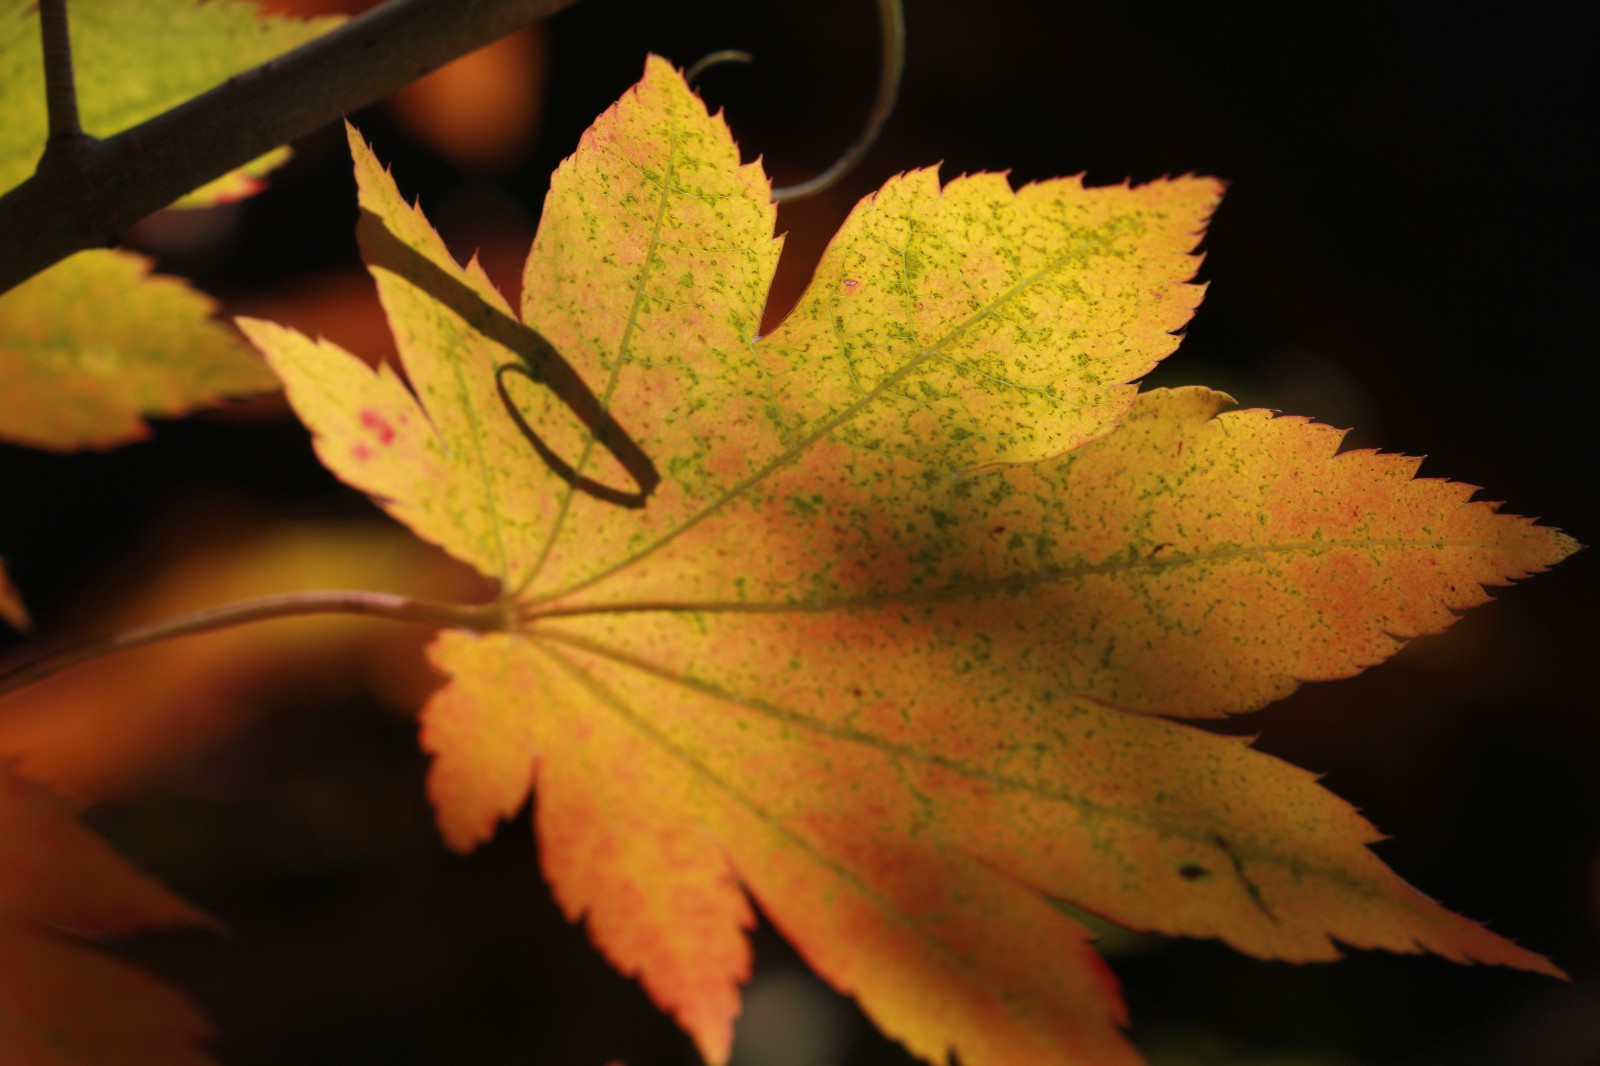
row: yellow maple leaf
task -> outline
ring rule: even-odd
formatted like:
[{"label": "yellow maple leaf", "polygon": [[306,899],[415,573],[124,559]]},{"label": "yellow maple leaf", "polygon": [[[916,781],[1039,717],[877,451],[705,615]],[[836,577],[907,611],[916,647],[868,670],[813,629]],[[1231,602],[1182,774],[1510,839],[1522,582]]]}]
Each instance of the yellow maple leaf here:
[{"label": "yellow maple leaf", "polygon": [[1129,383],[1167,355],[1199,298],[1191,249],[1220,189],[1202,177],[1093,190],[1070,178],[1013,190],[995,174],[939,183],[930,170],[895,178],[849,216],[798,306],[769,337],[755,336],[777,252],[766,180],[666,63],[652,59],[642,82],[596,122],[554,177],[516,315],[474,262],[461,268],[352,130],[364,252],[396,336],[407,378],[265,321],[240,322],[280,375],[325,464],[414,530],[501,583],[505,632],[442,634],[430,655],[450,680],[423,711],[431,793],[446,841],[471,849],[536,791],[542,863],[561,907],[720,1063],[728,1054],[754,899],[816,969],[921,1057],[977,1065],[1135,1061],[1113,979],[1057,898],[1135,929],[1217,937],[1262,958],[1332,959],[1337,942],[1553,971],[1551,964],[1418,895],[1367,851],[1377,832],[1302,770],[1167,717],[1251,710],[1307,679],[1349,675],[1483,599],[1482,587],[1542,569],[1574,549],[1569,538],[1469,499],[1469,487],[1414,479],[1415,460],[1364,452],[1337,455],[1337,431],[1257,411],[1218,414],[1227,398],[1202,388],[1137,394]]}]

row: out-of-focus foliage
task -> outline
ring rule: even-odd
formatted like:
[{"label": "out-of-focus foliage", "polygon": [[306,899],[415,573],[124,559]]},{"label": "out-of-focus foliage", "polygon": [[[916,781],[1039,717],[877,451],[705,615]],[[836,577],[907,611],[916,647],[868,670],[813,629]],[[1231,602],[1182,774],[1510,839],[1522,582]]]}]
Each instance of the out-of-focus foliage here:
[{"label": "out-of-focus foliage", "polygon": [[27,630],[30,626],[30,620],[25,605],[6,571],[4,561],[0,558],[0,618],[17,630]]},{"label": "out-of-focus foliage", "polygon": [[146,259],[116,250],[82,252],[0,296],[0,441],[56,450],[112,447],[148,436],[147,416],[174,416],[228,397],[271,390],[277,384],[269,371],[243,347],[230,329],[211,317],[216,304],[178,278],[150,274]]},{"label": "out-of-focus foliage", "polygon": [[137,969],[87,945],[84,940],[180,926],[216,926],[214,921],[130,866],[78,820],[73,805],[0,762],[0,1061],[17,1066],[77,1066],[90,1062],[111,1066],[213,1066],[214,1060],[197,1046],[210,1036],[210,1026],[181,994]]}]

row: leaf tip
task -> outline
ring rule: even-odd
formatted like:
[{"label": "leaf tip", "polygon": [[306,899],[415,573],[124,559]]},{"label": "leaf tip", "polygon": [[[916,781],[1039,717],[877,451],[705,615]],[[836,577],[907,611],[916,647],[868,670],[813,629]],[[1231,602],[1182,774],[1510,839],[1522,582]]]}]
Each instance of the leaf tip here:
[{"label": "leaf tip", "polygon": [[359,178],[362,167],[371,167],[383,169],[371,147],[362,133],[346,118],[344,122],[347,142]]},{"label": "leaf tip", "polygon": [[1587,550],[1588,546],[1556,527],[1548,527],[1550,531],[1550,536],[1553,548],[1553,555],[1552,564],[1561,562],[1581,551]]}]

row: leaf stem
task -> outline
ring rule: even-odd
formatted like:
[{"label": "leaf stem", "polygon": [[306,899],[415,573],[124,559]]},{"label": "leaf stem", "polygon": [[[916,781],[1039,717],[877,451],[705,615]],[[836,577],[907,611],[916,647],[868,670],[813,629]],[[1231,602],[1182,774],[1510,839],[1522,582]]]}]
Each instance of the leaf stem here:
[{"label": "leaf stem", "polygon": [[[0,197],[0,232],[6,235],[4,255],[0,255],[0,293],[76,252],[114,244],[128,227],[203,184],[377,100],[435,68],[568,6],[576,0],[392,0],[305,44],[141,124],[101,140],[80,136],[82,165],[65,174],[56,166],[35,174]],[[41,2],[42,14],[56,5]]]},{"label": "leaf stem", "polygon": [[180,615],[46,653],[0,675],[0,698],[78,665],[116,653],[172,639],[272,619],[319,614],[353,614],[437,626],[447,626],[482,631],[501,631],[510,626],[509,606],[502,600],[479,604],[461,604],[421,600],[399,595],[357,590],[318,590],[265,596]]},{"label": "leaf stem", "polygon": [[52,145],[83,137],[78,113],[67,12],[66,0],[39,0],[38,8],[40,17],[48,122],[48,140]]}]

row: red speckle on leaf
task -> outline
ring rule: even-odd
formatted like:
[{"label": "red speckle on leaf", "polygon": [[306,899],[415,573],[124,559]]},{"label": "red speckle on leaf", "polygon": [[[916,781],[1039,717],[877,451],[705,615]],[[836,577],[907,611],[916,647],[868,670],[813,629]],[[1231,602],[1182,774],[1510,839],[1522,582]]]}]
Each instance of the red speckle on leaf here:
[{"label": "red speckle on leaf", "polygon": [[371,449],[364,443],[357,443],[351,450],[352,456],[358,461],[364,462],[370,459],[372,455]]},{"label": "red speckle on leaf", "polygon": [[359,416],[362,425],[372,433],[382,445],[388,445],[393,441],[395,434],[393,427],[380,415],[369,409],[364,409]]},{"label": "red speckle on leaf", "polygon": [[845,278],[842,283],[842,288],[846,295],[853,294],[858,288],[860,284],[860,280],[853,278]]}]

